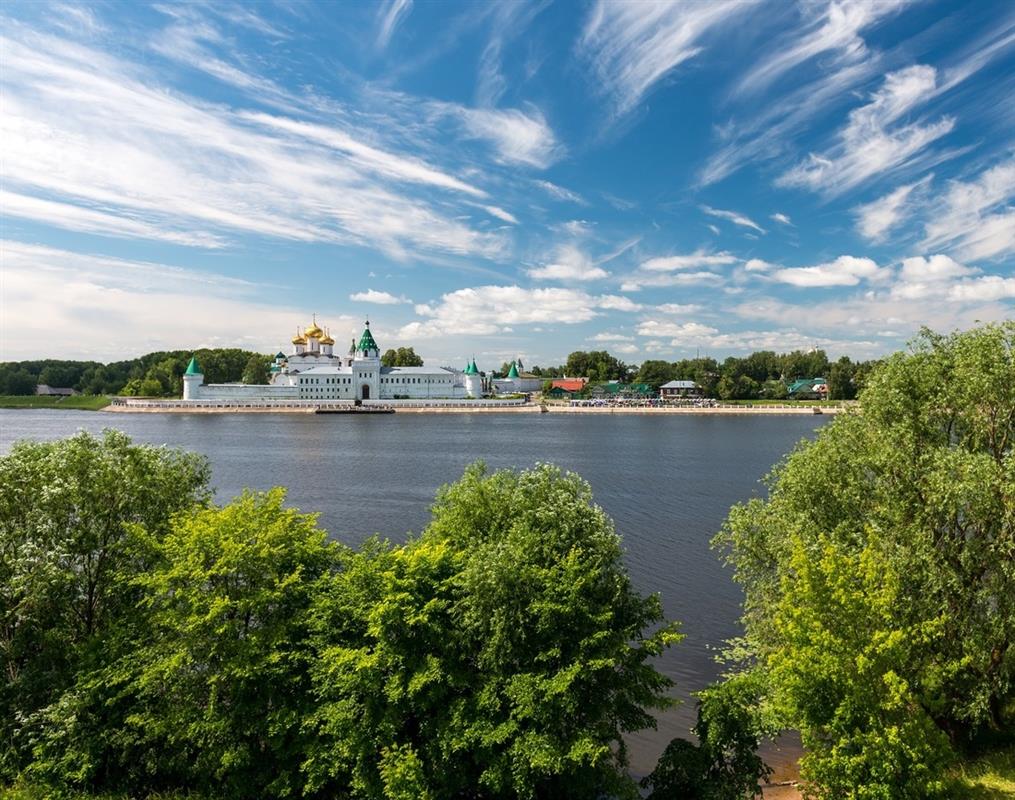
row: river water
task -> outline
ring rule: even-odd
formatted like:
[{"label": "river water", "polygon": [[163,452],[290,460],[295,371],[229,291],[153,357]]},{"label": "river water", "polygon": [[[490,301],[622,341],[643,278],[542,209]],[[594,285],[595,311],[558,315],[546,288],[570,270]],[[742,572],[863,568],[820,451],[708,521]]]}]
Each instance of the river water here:
[{"label": "river water", "polygon": [[492,468],[530,466],[537,462],[551,462],[582,475],[592,486],[596,501],[611,515],[622,538],[629,572],[638,591],[660,593],[668,619],[679,619],[687,638],[660,658],[657,666],[677,682],[677,694],[688,701],[659,717],[659,729],[630,736],[633,773],[649,772],[669,739],[686,735],[695,715],[691,692],[706,686],[719,672],[713,656],[725,639],[736,635],[741,593],[709,544],[731,505],[764,492],[760,479],[801,439],[811,437],[829,417],[752,415],[409,414],[320,416],[289,414],[119,414],[47,410],[0,410],[0,454],[19,438],[42,440],[115,426],[139,441],[177,446],[205,454],[210,459],[218,502],[224,502],[246,487],[264,489],[281,484],[289,488],[289,502],[304,511],[320,511],[320,524],[338,539],[353,546],[375,532],[396,542],[427,524],[429,504],[439,486],[459,477],[466,465],[481,458]]}]

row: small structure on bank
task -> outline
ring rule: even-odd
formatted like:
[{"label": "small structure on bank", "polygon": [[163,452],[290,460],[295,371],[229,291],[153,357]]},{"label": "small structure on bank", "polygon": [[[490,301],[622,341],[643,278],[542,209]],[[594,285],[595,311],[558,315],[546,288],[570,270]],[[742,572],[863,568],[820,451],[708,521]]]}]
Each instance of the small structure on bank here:
[{"label": "small structure on bank", "polygon": [[808,378],[798,379],[792,382],[787,388],[787,395],[788,399],[797,400],[825,400],[828,396],[828,390],[827,381],[822,377]]},{"label": "small structure on bank", "polygon": [[696,382],[688,380],[672,380],[660,386],[659,397],[664,400],[673,399],[700,398],[704,395],[701,388]]}]

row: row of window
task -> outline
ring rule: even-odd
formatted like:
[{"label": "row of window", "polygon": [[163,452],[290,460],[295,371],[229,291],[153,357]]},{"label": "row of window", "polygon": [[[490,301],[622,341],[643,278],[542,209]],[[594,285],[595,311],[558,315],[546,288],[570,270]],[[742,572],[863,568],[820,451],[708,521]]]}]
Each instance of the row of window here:
[{"label": "row of window", "polygon": [[[382,378],[380,379],[382,384],[420,384],[424,383],[439,384],[449,384],[453,382],[451,378],[430,379],[429,381],[420,378]],[[351,378],[344,377],[340,378],[301,377],[298,382],[302,385],[339,384],[351,384]],[[359,378],[370,378],[369,373],[359,373]]]}]

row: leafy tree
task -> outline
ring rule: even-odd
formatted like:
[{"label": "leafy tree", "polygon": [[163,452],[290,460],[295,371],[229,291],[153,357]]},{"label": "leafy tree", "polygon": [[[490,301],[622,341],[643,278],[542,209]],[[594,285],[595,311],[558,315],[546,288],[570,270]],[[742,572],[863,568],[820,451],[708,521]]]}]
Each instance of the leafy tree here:
[{"label": "leafy tree", "polygon": [[894,355],[872,373],[860,398],[860,412],[840,415],[809,444],[802,445],[770,477],[770,497],[734,507],[718,541],[726,546],[746,595],[744,613],[747,655],[766,685],[767,702],[786,726],[800,729],[807,751],[801,768],[818,796],[842,798],[925,798],[945,792],[939,769],[954,748],[1011,723],[1003,710],[1013,696],[1015,612],[1015,322],[942,337],[924,330],[909,352]]},{"label": "leafy tree", "polygon": [[106,661],[105,644],[115,631],[129,629],[139,594],[130,581],[145,563],[131,547],[126,526],[131,523],[145,524],[155,535],[164,530],[171,514],[207,498],[208,467],[203,458],[173,450],[133,444],[122,433],[107,431],[100,439],[83,432],[63,441],[47,443],[18,442],[0,461],[0,668],[5,676],[0,693],[0,779],[10,779],[25,765],[32,744],[38,741],[48,721],[70,708],[77,674]]},{"label": "leafy tree", "polygon": [[3,394],[14,395],[31,395],[35,393],[38,380],[24,368],[10,368],[10,365],[6,365],[0,374],[0,388]]},{"label": "leafy tree", "polygon": [[658,393],[659,387],[668,382],[675,379],[676,371],[674,365],[662,360],[650,360],[645,361],[641,364],[636,377],[636,382],[645,383],[652,387],[654,393]]},{"label": "leafy tree", "polygon": [[623,380],[627,378],[628,368],[624,363],[606,351],[576,351],[569,354],[565,367],[565,374],[576,377],[587,377],[591,381],[603,382],[613,380]]},{"label": "leafy tree", "polygon": [[381,360],[382,364],[389,367],[400,366],[423,366],[424,362],[422,358],[416,354],[412,347],[401,347],[397,349],[389,349],[382,355]]},{"label": "leafy tree", "polygon": [[698,744],[679,738],[670,742],[652,773],[642,781],[642,786],[652,789],[648,800],[741,800],[761,796],[761,783],[772,771],[757,754],[760,738],[772,732],[760,709],[763,683],[756,674],[741,674],[729,678],[699,693],[697,721],[694,730],[698,738]]},{"label": "leafy tree", "polygon": [[153,569],[138,577],[147,614],[146,646],[130,657],[127,669],[139,666],[130,687],[137,697],[123,736],[154,770],[154,778],[203,789],[221,797],[284,797],[301,792],[300,766],[307,739],[301,725],[313,706],[309,674],[313,658],[307,633],[317,580],[337,565],[340,551],[315,524],[315,517],[284,508],[285,490],[275,489],[265,493],[246,493],[222,509],[200,509],[177,516],[165,537],[144,535],[155,557]]},{"label": "leafy tree", "polygon": [[855,399],[856,391],[853,383],[854,365],[847,356],[843,356],[836,362],[829,367],[827,382],[829,393],[829,399],[841,400]]},{"label": "leafy tree", "polygon": [[636,595],[624,570],[620,545],[609,518],[592,503],[589,485],[550,466],[488,475],[479,464],[438,495],[431,524],[418,539],[394,549],[376,543],[352,558],[320,598],[315,676],[320,698],[306,767],[313,790],[338,791],[347,779],[355,796],[395,798],[406,797],[570,798],[637,796],[626,771],[625,733],[655,724],[647,709],[666,706],[669,681],[652,667],[651,658],[679,637],[672,625],[662,625],[659,599]]},{"label": "leafy tree", "polygon": [[242,383],[250,385],[265,385],[269,383],[270,379],[270,374],[269,367],[273,360],[272,356],[268,356],[256,354],[252,354],[245,365],[242,377]]}]

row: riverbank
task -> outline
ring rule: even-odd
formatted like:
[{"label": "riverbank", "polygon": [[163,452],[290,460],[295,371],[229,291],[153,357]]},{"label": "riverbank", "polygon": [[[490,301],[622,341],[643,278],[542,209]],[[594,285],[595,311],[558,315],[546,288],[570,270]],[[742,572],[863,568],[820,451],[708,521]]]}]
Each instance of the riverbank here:
[{"label": "riverbank", "polygon": [[[846,406],[794,406],[750,405],[667,407],[633,406],[574,406],[527,404],[498,406],[492,405],[419,406],[393,407],[396,414],[535,414],[544,413],[559,414],[626,415],[795,415],[835,414],[846,410]],[[100,409],[111,413],[228,414],[317,414],[317,405],[297,406],[198,406],[162,403],[156,406],[113,404]]]},{"label": "riverbank", "polygon": [[64,396],[42,395],[0,395],[0,408],[7,409],[34,409],[49,408],[71,410],[101,410],[111,404],[112,398],[104,395],[80,395]]}]

